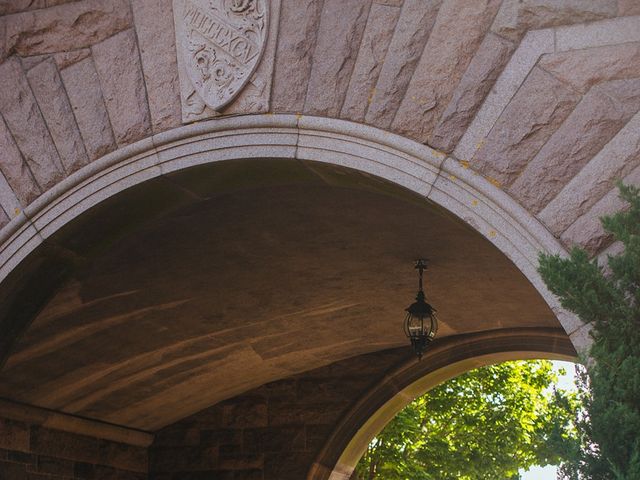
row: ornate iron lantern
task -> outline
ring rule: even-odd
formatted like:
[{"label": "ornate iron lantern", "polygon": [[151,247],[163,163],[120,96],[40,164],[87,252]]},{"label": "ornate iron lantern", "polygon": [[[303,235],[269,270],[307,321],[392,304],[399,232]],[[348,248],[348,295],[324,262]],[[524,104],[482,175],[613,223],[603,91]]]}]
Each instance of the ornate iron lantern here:
[{"label": "ornate iron lantern", "polygon": [[425,350],[437,334],[438,324],[436,316],[436,311],[431,305],[426,302],[423,287],[423,273],[426,268],[426,260],[420,258],[416,263],[415,269],[419,270],[419,289],[416,297],[416,301],[406,309],[407,314],[405,320],[404,327],[406,336],[408,337],[415,352],[419,359],[421,359]]}]

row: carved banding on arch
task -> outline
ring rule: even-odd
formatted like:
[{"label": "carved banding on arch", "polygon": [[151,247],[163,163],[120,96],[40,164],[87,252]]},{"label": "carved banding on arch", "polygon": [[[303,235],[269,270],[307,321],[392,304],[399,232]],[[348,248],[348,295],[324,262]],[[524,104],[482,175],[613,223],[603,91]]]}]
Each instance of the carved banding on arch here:
[{"label": "carved banding on arch", "polygon": [[11,271],[39,245],[61,228],[92,207],[128,188],[154,178],[194,166],[228,160],[259,158],[286,158],[339,165],[377,176],[419,194],[461,218],[490,241],[518,267],[552,308],[567,333],[574,338],[575,348],[583,348],[584,327],[577,318],[562,309],[555,297],[548,292],[536,269],[538,255],[540,251],[564,254],[563,248],[548,230],[508,195],[460,162],[415,141],[371,127],[341,120],[295,115],[264,114],[222,118],[178,128],[145,139],[107,155],[78,171],[42,195],[0,232],[0,281],[4,280]]},{"label": "carved banding on arch", "polygon": [[410,361],[388,374],[361,398],[344,416],[326,442],[307,475],[307,480],[348,480],[371,440],[399,411],[416,398],[443,382],[476,368],[511,360],[538,359],[542,358],[549,359],[575,361],[575,353],[569,340],[561,330],[536,328],[523,329],[509,329],[450,337],[434,343],[421,362]]}]

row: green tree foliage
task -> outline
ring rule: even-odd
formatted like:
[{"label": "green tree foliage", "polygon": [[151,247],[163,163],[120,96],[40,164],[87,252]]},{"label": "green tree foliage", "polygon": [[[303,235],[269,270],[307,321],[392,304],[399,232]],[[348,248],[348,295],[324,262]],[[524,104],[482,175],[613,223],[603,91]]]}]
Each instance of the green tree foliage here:
[{"label": "green tree foliage", "polygon": [[563,306],[577,314],[582,320],[592,325],[591,333],[594,340],[590,353],[588,373],[583,379],[583,399],[586,411],[577,419],[582,439],[578,444],[565,443],[562,447],[572,455],[572,460],[563,467],[565,478],[603,480],[640,480],[640,189],[619,184],[621,197],[629,203],[630,209],[602,219],[603,227],[624,245],[624,253],[608,259],[608,274],[581,249],[573,249],[569,258],[541,255],[539,271],[550,290],[559,297]]},{"label": "green tree foliage", "polygon": [[550,362],[546,361],[507,362],[474,370],[446,382],[414,401],[399,413],[370,444],[367,451],[356,467],[355,478],[365,480],[501,480],[519,478],[518,469],[538,465],[557,464],[561,460],[560,453],[554,447],[560,437],[575,438],[575,431],[572,422],[576,404],[574,394],[550,389],[557,380]]}]

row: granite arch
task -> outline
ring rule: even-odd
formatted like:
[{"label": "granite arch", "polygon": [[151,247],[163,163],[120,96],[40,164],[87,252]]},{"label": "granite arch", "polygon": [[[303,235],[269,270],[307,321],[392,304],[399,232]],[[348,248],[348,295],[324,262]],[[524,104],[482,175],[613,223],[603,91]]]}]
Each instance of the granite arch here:
[{"label": "granite arch", "polygon": [[[45,250],[61,263],[45,264],[49,290],[54,291],[64,267],[84,260],[55,239],[92,212],[134,190],[196,169],[253,159],[252,166],[262,162],[268,177],[269,160],[278,158],[306,168],[342,169],[411,192],[424,203],[457,219],[499,250],[504,271],[521,273],[545,309],[540,324],[562,326],[556,333],[580,350],[589,344],[588,328],[561,309],[535,272],[540,251],[562,254],[576,244],[601,257],[620,248],[601,228],[598,218],[624,206],[616,196],[615,179],[640,183],[640,10],[635,0],[551,1],[488,0],[483,2],[400,0],[270,0],[269,33],[262,60],[242,91],[219,112],[190,103],[182,81],[173,13],[177,0],[85,0],[77,2],[12,2],[0,8],[0,82],[11,87],[0,90],[0,289],[14,281],[23,266]],[[28,417],[36,434],[40,426],[147,448],[155,436],[162,444],[161,421],[148,423],[153,433],[138,431],[140,423],[124,421],[114,429],[98,414],[79,420],[74,409],[35,410],[26,415],[20,405],[3,404],[3,413],[20,422]],[[352,359],[365,372],[372,361],[395,363],[402,353],[371,352]],[[263,467],[264,478],[300,478],[305,474],[275,474],[272,467],[282,456],[273,451]],[[35,317],[39,306],[30,295],[38,285],[25,293],[17,317]],[[0,352],[21,333],[0,323]],[[29,428],[16,427],[15,450],[28,451]],[[335,370],[353,372],[344,356],[334,356]],[[380,343],[377,348],[401,348],[403,338]],[[307,385],[311,380],[294,370],[293,384]],[[233,398],[210,408],[234,411]],[[246,404],[247,411],[263,413],[263,403]],[[288,382],[280,371],[278,388],[286,392]],[[149,464],[134,466],[138,473],[149,473]],[[325,365],[317,375],[329,375],[333,367]],[[82,369],[74,368],[64,374],[80,376]],[[0,303],[0,316],[6,316],[6,302]],[[307,459],[305,450],[295,460],[300,463]],[[317,438],[308,437],[306,443],[316,446]],[[85,456],[74,461],[97,463]]]},{"label": "granite arch", "polygon": [[88,209],[127,188],[158,176],[205,163],[248,158],[286,158],[332,164],[350,168],[383,178],[422,196],[456,215],[497,246],[522,272],[554,311],[568,335],[575,335],[577,348],[584,348],[586,338],[579,320],[561,308],[556,298],[548,292],[536,270],[537,257],[540,252],[565,254],[564,248],[542,224],[492,183],[468,168],[465,163],[409,139],[371,127],[342,120],[296,115],[268,114],[239,116],[182,127],[162,133],[120,149],[73,174],[32,203],[2,231],[0,279],[4,279],[28,254],[55,232]]}]

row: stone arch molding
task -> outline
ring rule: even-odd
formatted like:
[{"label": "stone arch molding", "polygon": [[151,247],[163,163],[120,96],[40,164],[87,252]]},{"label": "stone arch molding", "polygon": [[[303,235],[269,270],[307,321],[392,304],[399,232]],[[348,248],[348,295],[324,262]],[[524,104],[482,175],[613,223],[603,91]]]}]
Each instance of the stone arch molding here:
[{"label": "stone arch molding", "polygon": [[565,254],[565,250],[547,229],[508,195],[469,168],[466,164],[417,142],[376,128],[341,120],[309,116],[282,114],[262,114],[222,118],[186,126],[160,133],[119,149],[84,167],[42,195],[11,221],[0,233],[0,281],[4,280],[19,263],[55,232],[90,208],[128,188],[159,176],[198,165],[228,160],[256,158],[280,158],[327,163],[347,167],[377,176],[413,191],[456,215],[489,240],[519,268],[551,307],[576,348],[580,350],[589,343],[586,327],[574,316],[562,309],[557,300],[546,288],[536,269],[538,252]]},{"label": "stone arch molding", "polygon": [[381,431],[391,419],[412,401],[443,382],[474,369],[511,360],[547,359],[575,361],[570,341],[557,330],[538,328],[522,328],[480,333],[451,337],[435,344],[426,354],[422,362],[409,361],[391,372],[359,399],[338,424],[313,463],[307,475],[307,480],[349,480],[354,469],[373,437]]}]

